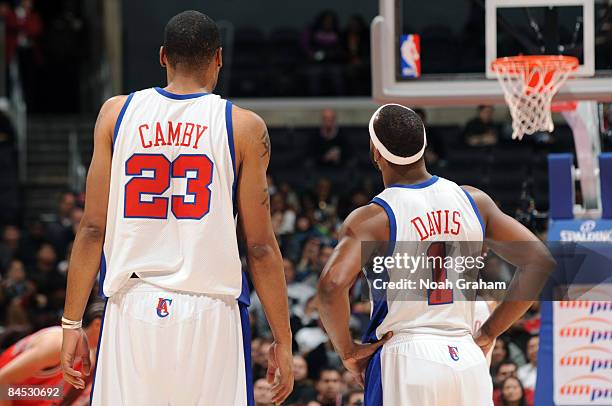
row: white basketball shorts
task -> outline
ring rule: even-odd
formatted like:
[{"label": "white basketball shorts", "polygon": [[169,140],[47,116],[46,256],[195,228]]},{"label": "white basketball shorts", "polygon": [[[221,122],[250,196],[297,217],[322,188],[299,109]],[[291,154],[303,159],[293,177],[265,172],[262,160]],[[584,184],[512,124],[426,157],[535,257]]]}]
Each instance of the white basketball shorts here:
[{"label": "white basketball shorts", "polygon": [[92,406],[208,406],[212,405],[249,406],[253,404],[248,309],[232,297],[207,295],[167,290],[134,278],[129,280],[125,287],[107,300],[102,326],[92,392]]},{"label": "white basketball shorts", "polygon": [[493,389],[488,364],[481,350],[474,342],[471,336],[453,337],[426,335],[398,335],[392,338],[380,349],[376,352],[370,361],[366,373],[365,406],[493,406]]}]

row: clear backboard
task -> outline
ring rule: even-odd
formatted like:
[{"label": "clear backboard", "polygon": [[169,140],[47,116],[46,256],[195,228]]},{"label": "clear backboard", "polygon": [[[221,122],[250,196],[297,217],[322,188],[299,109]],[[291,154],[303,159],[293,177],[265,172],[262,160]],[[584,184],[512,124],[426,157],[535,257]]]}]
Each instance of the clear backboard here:
[{"label": "clear backboard", "polygon": [[612,101],[612,14],[609,1],[579,0],[439,0],[432,2],[417,2],[406,0],[379,0],[380,12],[372,24],[372,45],[373,97],[380,102],[402,102],[406,104],[431,106],[485,104],[504,104],[503,91],[489,68],[493,59],[503,56],[554,54],[576,56],[580,61],[579,69],[557,94],[555,100],[585,100]]}]

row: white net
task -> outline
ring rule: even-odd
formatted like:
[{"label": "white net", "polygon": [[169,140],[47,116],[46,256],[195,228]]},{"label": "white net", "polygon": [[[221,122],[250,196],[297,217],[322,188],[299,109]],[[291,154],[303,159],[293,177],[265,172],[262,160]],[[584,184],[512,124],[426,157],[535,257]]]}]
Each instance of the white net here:
[{"label": "white net", "polygon": [[578,60],[572,57],[556,56],[518,56],[520,57],[501,58],[493,62],[493,70],[497,73],[498,79],[505,93],[505,99],[510,109],[512,119],[513,139],[522,139],[524,134],[530,135],[538,131],[552,131],[554,127],[551,115],[551,105],[553,97],[567,79],[570,73],[578,67]]}]

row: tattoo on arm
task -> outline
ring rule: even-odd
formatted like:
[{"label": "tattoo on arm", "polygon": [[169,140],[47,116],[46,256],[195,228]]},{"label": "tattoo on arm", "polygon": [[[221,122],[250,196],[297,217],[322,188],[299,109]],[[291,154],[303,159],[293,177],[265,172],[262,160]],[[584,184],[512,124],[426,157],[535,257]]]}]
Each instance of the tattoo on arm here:
[{"label": "tattoo on arm", "polygon": [[269,192],[267,187],[263,189],[264,197],[262,201],[261,200],[261,205],[266,207],[269,208]]},{"label": "tattoo on arm", "polygon": [[270,153],[271,145],[268,131],[269,130],[265,129],[261,136],[260,140],[264,148],[264,149],[263,153],[259,156],[262,158],[266,156],[267,154],[269,157]]}]

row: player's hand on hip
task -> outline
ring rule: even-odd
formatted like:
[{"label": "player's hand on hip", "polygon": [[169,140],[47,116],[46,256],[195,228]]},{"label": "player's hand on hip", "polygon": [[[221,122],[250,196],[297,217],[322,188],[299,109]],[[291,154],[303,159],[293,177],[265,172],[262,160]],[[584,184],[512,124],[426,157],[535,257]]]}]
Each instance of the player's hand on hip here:
[{"label": "player's hand on hip", "polygon": [[488,353],[493,345],[495,341],[496,337],[493,337],[488,334],[481,328],[476,331],[476,332],[473,336],[475,342],[481,349],[486,357]]},{"label": "player's hand on hip", "polygon": [[[90,374],[91,363],[88,339],[83,329],[63,329],[63,337],[61,353],[61,364],[64,380],[73,386],[78,389],[84,389],[85,385],[85,377]],[[80,360],[82,365],[82,372],[74,370],[75,362]]]},{"label": "player's hand on hip", "polygon": [[365,370],[366,370],[370,359],[375,352],[391,338],[393,334],[392,332],[388,332],[379,340],[373,343],[363,344],[354,343],[351,349],[342,357],[342,361],[347,370],[349,370],[355,377],[361,386],[364,387],[365,375]]},{"label": "player's hand on hip", "polygon": [[291,345],[286,345],[275,342],[270,347],[268,358],[267,380],[272,385],[272,402],[278,405],[282,403],[290,394],[293,390],[294,380],[292,365],[293,359]]}]

